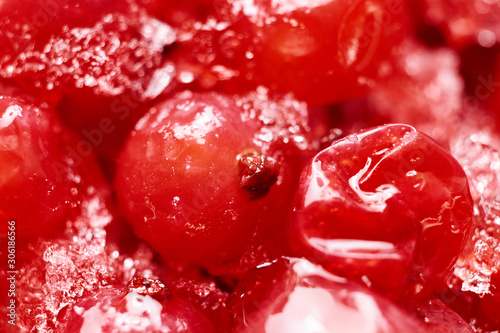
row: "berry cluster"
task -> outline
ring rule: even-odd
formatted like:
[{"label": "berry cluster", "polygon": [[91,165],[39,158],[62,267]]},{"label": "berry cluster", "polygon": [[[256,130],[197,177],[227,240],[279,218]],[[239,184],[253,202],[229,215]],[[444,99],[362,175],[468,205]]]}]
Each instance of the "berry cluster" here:
[{"label": "berry cluster", "polygon": [[500,127],[500,5],[494,1],[404,0],[74,0],[5,0],[0,3],[0,326],[7,332],[234,332],[238,333],[395,332],[494,332],[500,330]]}]

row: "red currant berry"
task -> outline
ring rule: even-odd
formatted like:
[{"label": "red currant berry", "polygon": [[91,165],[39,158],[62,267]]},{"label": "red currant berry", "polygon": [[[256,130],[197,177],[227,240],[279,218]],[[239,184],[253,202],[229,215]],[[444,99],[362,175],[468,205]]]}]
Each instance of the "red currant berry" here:
[{"label": "red currant berry", "polygon": [[430,135],[446,147],[451,138],[455,136],[454,129],[461,121],[464,111],[468,107],[463,99],[463,80],[460,75],[459,68],[459,58],[456,53],[448,49],[430,49],[414,42],[407,42],[400,48],[391,78],[375,88],[369,97],[369,103],[372,109],[371,113],[383,114],[394,122],[408,124]]},{"label": "red currant berry", "polygon": [[0,57],[0,76],[11,80],[24,89],[56,106],[65,123],[79,132],[96,152],[113,162],[121,145],[135,123],[147,110],[141,103],[159,96],[171,82],[174,70],[172,65],[162,60],[163,47],[173,42],[175,35],[169,26],[146,15],[145,11],[130,1],[99,1],[81,0],[70,2],[60,0],[43,1],[6,1],[0,9],[0,45],[3,51]]},{"label": "red currant berry", "polygon": [[375,128],[350,135],[319,153],[303,171],[296,197],[296,203],[290,223],[290,235],[297,254],[306,256],[339,275],[362,280],[377,289],[394,296],[404,290],[410,293],[418,292],[423,287],[435,287],[449,273],[462,249],[471,224],[472,202],[465,174],[458,162],[426,135],[407,125],[392,124]]},{"label": "red currant berry", "polygon": [[1,238],[7,235],[7,221],[15,221],[16,234],[18,238],[34,238],[59,235],[64,231],[66,223],[74,220],[81,215],[86,205],[95,200],[107,200],[109,195],[109,187],[104,181],[94,156],[89,148],[62,125],[52,109],[46,107],[15,89],[0,83],[1,92],[0,101],[0,186],[2,197],[0,204],[0,218],[2,222]]},{"label": "red currant berry", "polygon": [[331,275],[319,267],[306,260],[280,260],[257,268],[246,275],[229,297],[228,306],[234,314],[233,332],[264,333],[293,332],[426,332],[425,328],[418,321],[396,305],[373,292],[348,280]]},{"label": "red currant berry", "polygon": [[322,104],[361,95],[375,82],[385,75],[383,68],[390,68],[391,53],[406,35],[408,17],[405,2],[382,0],[368,3],[364,1],[323,1],[305,2],[268,0],[258,2],[236,1],[217,1],[218,16],[205,24],[198,22],[179,34],[193,37],[182,39],[177,50],[173,54],[179,70],[179,80],[184,83],[194,82],[203,89],[215,87],[229,92],[239,92],[263,85],[282,93],[292,92],[300,99],[312,104]]},{"label": "red currant berry", "polygon": [[23,0],[19,1],[7,0],[2,3],[0,10],[1,15],[0,24],[1,29],[0,38],[0,44],[4,55],[8,54],[11,55],[31,49],[33,46],[39,47],[48,41],[53,34],[57,34],[62,31],[62,27],[71,28],[80,26],[85,27],[91,26],[109,12],[116,11],[125,11],[128,6],[126,1],[116,1],[106,0],[97,2],[89,0],[78,0],[69,2],[62,0],[50,0],[46,1],[32,0]]},{"label": "red currant berry", "polygon": [[186,301],[172,295],[161,281],[147,278],[135,278],[128,287],[112,286],[102,288],[97,294],[82,301],[73,306],[66,332],[147,332],[182,332],[187,331],[195,333],[215,332],[215,328],[196,308]]},{"label": "red currant berry", "polygon": [[[133,275],[144,276],[157,275],[162,271],[153,260],[153,252],[143,244],[130,256],[123,256],[115,244],[107,243],[104,227],[111,218],[109,211],[100,203],[95,201],[89,204],[84,203],[86,212],[80,216],[67,228],[65,236],[57,239],[45,240],[30,243],[29,251],[21,247],[16,249],[16,292],[15,297],[17,313],[17,325],[23,331],[29,331],[35,327],[41,331],[54,331],[63,332],[66,324],[72,317],[72,309],[75,304],[89,302],[93,296],[99,294],[103,286],[112,285],[121,285],[132,279]],[[1,305],[8,305],[9,300],[6,293],[0,297]],[[2,269],[0,273],[0,284],[7,280],[6,271]],[[153,283],[149,292],[160,295]],[[27,255],[30,260],[18,260]],[[0,250],[0,256],[5,257]]]},{"label": "red currant berry", "polygon": [[[487,98],[493,96],[494,88],[497,84],[491,76],[481,74],[483,69],[479,66],[464,72],[465,63],[460,70],[460,59],[457,53],[449,49],[430,49],[412,41],[408,41],[399,50],[391,78],[375,87],[362,103],[356,100],[343,103],[340,108],[345,116],[339,120],[341,124],[335,124],[343,129],[347,127],[347,133],[371,124],[369,127],[391,122],[408,124],[423,132],[427,133],[445,148],[447,149],[463,136],[472,135],[484,142],[490,144],[496,140],[497,135],[493,133],[497,131],[491,114],[481,108],[481,102],[488,102]],[[462,54],[462,61],[488,62],[483,56],[480,61],[473,52],[468,55]],[[470,96],[464,96],[464,79],[462,75],[467,79],[466,84]]]},{"label": "red currant berry", "polygon": [[[277,103],[267,98],[264,91],[249,96],[235,99],[216,94],[195,94],[186,92],[156,105],[137,125],[122,154],[115,183],[122,208],[138,235],[147,241],[167,259],[196,262],[206,267],[216,261],[220,263],[238,261],[247,248],[251,235],[257,232],[261,244],[266,243],[279,249],[286,244],[285,222],[299,170],[314,149],[309,141],[307,125],[304,121],[301,104],[293,101]],[[273,237],[278,233],[282,234],[278,240]],[[274,230],[269,235],[265,230]]]}]

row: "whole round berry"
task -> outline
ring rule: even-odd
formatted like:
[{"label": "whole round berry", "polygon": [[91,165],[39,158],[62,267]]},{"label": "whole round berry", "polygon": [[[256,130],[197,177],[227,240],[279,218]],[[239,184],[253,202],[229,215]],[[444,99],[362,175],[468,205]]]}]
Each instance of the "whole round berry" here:
[{"label": "whole round berry", "polygon": [[[205,267],[240,261],[241,255],[251,247],[252,240],[259,240],[254,252],[265,251],[261,248],[268,246],[269,252],[282,253],[286,244],[286,218],[301,167],[311,155],[314,146],[309,143],[308,132],[300,104],[290,101],[272,102],[262,91],[249,96],[232,98],[214,93],[197,93],[185,92],[156,105],[137,125],[130,137],[119,162],[116,185],[121,206],[138,235],[149,242],[160,254],[169,259],[195,262]],[[282,234],[277,240],[275,234]]]}]

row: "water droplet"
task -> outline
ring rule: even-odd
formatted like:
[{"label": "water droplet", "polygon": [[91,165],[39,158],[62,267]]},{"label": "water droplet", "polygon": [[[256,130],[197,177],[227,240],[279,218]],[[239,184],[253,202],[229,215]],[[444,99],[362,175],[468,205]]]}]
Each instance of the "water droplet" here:
[{"label": "water droplet", "polygon": [[494,33],[492,31],[488,30],[482,30],[478,33],[477,40],[478,44],[482,46],[482,47],[489,48],[493,46],[496,42],[496,37]]},{"label": "water droplet", "polygon": [[194,78],[194,74],[192,72],[188,71],[182,71],[179,75],[179,80],[183,83],[187,84],[193,82]]},{"label": "water droplet", "polygon": [[407,178],[408,177],[412,177],[417,175],[417,171],[413,170],[409,171],[406,173]]}]

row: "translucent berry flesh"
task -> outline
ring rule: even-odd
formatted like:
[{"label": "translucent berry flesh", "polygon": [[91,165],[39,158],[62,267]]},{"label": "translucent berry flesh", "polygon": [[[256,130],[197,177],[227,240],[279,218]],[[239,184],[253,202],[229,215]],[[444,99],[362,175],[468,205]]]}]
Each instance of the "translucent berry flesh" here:
[{"label": "translucent berry flesh", "polygon": [[409,126],[394,124],[379,127],[353,134],[336,142],[318,154],[304,170],[296,196],[296,204],[290,222],[290,234],[297,253],[308,257],[340,275],[365,281],[369,285],[390,294],[398,294],[403,290],[410,294],[419,292],[422,288],[438,284],[451,270],[464,245],[471,223],[472,203],[465,173],[453,157],[437,145],[433,140]]},{"label": "translucent berry flesh", "polygon": [[250,271],[231,294],[228,302],[231,310],[234,314],[233,332],[263,333],[286,332],[313,332],[320,329],[326,332],[399,332],[405,331],[418,332],[426,332],[425,328],[416,319],[394,304],[366,288],[345,279],[330,274],[306,260],[292,260],[280,260]]}]

